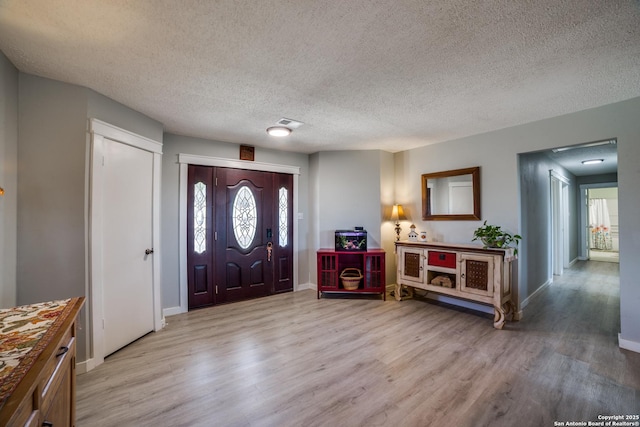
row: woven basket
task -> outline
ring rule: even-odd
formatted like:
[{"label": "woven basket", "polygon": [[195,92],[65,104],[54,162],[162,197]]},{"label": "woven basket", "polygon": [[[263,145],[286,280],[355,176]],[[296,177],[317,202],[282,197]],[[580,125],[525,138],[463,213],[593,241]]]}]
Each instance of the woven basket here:
[{"label": "woven basket", "polygon": [[340,276],[342,283],[344,289],[349,290],[353,290],[358,289],[360,281],[363,277],[361,270],[356,268],[346,268],[341,272]]}]

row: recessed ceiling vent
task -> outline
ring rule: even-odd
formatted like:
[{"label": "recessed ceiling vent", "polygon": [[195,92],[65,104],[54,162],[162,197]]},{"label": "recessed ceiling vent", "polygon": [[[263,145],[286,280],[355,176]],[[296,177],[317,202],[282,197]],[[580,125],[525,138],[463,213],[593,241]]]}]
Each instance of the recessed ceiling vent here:
[{"label": "recessed ceiling vent", "polygon": [[291,129],[296,129],[303,125],[305,123],[291,119],[286,118],[282,118],[275,123],[278,125],[287,127]]}]

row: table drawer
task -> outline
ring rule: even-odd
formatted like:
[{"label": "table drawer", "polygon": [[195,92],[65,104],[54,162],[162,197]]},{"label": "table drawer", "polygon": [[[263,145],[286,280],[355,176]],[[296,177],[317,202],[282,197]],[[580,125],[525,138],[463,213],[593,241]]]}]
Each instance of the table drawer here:
[{"label": "table drawer", "polygon": [[69,360],[75,353],[75,339],[72,332],[73,328],[70,328],[56,346],[56,350],[49,359],[43,371],[42,381],[41,396],[42,402],[41,409],[46,413],[51,403],[60,384],[65,380],[66,366],[73,362]]},{"label": "table drawer", "polygon": [[456,253],[440,251],[436,251],[428,250],[428,265],[456,269]]}]

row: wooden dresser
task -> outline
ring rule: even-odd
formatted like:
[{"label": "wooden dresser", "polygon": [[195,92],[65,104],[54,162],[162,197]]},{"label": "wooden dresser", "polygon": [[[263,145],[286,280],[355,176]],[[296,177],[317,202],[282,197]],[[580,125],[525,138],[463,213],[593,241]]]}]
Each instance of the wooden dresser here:
[{"label": "wooden dresser", "polygon": [[395,294],[396,300],[401,300],[401,287],[418,288],[431,292],[493,306],[494,312],[494,327],[501,330],[504,325],[506,317],[513,312],[514,307],[512,299],[511,278],[511,263],[515,258],[512,249],[502,249],[484,248],[480,246],[429,242],[396,242],[397,268],[398,266]]},{"label": "wooden dresser", "polygon": [[76,325],[78,313],[84,303],[84,297],[0,310],[0,356],[2,364],[0,368],[0,426],[42,426],[65,427],[75,425],[75,391]]}]

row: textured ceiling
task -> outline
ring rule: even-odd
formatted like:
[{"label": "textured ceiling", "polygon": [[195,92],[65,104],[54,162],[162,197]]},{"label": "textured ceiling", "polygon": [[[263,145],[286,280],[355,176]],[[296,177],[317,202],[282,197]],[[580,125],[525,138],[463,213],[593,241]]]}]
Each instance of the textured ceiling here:
[{"label": "textured ceiling", "polygon": [[[637,0],[488,0],[476,2],[465,0],[266,0],[172,1],[150,0],[0,0],[0,49],[23,72],[89,87],[163,123],[167,132],[210,139],[308,153],[325,150],[356,149],[380,149],[394,152],[560,115],[640,96],[640,5]],[[267,136],[265,129],[284,116],[306,123],[285,140]]]}]

